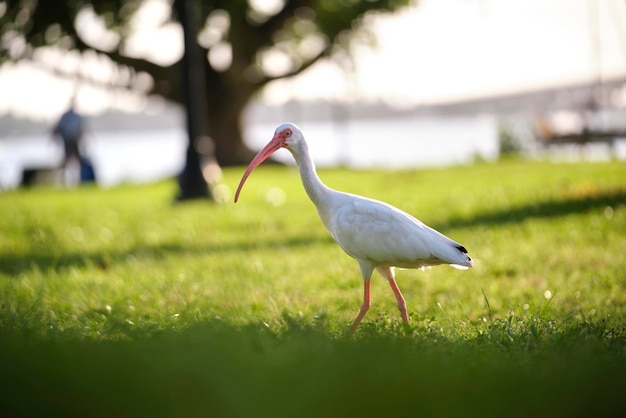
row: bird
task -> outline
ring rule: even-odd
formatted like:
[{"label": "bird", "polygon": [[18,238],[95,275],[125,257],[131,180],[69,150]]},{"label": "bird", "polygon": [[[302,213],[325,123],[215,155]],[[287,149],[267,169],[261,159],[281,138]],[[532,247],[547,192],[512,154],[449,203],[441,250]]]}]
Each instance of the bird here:
[{"label": "bird", "polygon": [[460,269],[466,269],[474,266],[473,262],[464,246],[423,223],[411,215],[389,204],[376,200],[335,190],[325,185],[319,178],[302,130],[293,123],[284,123],[277,127],[270,142],[256,154],[243,174],[233,200],[237,202],[244,184],[254,169],[279,149],[284,148],[290,151],[297,165],[305,191],[315,206],[322,223],[343,251],[358,261],[363,282],[363,301],[356,317],[351,324],[349,332],[354,333],[371,306],[370,283],[374,270],[378,271],[388,282],[394,294],[405,327],[409,327],[409,321],[406,301],[396,282],[394,268],[411,269],[423,269],[438,265],[447,264]]}]

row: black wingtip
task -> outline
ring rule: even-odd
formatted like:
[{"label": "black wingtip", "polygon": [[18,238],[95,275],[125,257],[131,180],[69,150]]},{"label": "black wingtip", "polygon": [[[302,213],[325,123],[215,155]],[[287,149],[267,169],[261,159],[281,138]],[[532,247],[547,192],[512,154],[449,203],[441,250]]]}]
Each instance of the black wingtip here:
[{"label": "black wingtip", "polygon": [[464,246],[460,245],[455,247],[457,248],[457,249],[463,253],[468,254],[468,252]]}]

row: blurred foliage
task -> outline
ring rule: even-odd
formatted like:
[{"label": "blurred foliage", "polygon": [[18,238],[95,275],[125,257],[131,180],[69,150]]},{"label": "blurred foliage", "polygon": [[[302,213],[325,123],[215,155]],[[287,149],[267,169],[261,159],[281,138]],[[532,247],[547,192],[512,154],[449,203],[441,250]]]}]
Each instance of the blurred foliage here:
[{"label": "blurred foliage", "polygon": [[0,57],[2,61],[30,58],[35,49],[44,46],[57,46],[64,49],[84,49],[89,48],[82,41],[75,24],[76,16],[88,8],[103,18],[110,30],[119,30],[131,15],[136,12],[140,2],[134,1],[115,0],[99,1],[86,1],[74,0],[54,2],[31,0],[3,1],[4,6],[0,8],[0,34],[2,41],[0,45]]},{"label": "blurred foliage", "polygon": [[498,138],[500,149],[500,154],[505,155],[517,154],[521,151],[521,147],[519,139],[515,136],[511,128],[503,123],[498,126]]},{"label": "blurred foliage", "polygon": [[[204,64],[207,83],[209,135],[216,141],[216,155],[220,164],[227,165],[247,162],[250,154],[246,152],[241,140],[240,116],[250,99],[268,82],[298,74],[323,57],[330,57],[346,67],[351,65],[349,50],[353,40],[369,42],[373,40],[368,18],[375,11],[394,11],[409,4],[411,0],[292,0],[269,2],[235,0],[191,1],[197,11],[198,25],[202,28],[197,39],[209,58]],[[37,50],[48,46],[76,52],[96,51],[124,68],[110,83],[130,88],[137,85],[137,74],[149,74],[153,81],[148,90],[180,102],[176,62],[166,65],[127,52],[128,41],[142,25],[150,25],[157,29],[176,22],[172,0],[74,0],[58,1],[12,0],[0,2],[0,64],[22,60],[37,61]],[[45,66],[59,75],[94,83],[91,74],[68,73],[68,67],[46,61]],[[157,4],[170,10],[168,17],[144,15],[137,19],[142,9]],[[230,51],[231,59],[216,65],[210,58],[213,47],[219,52]]]},{"label": "blurred foliage", "polygon": [[515,155],[525,151],[531,150],[537,143],[537,139],[534,127],[534,120],[521,117],[504,117],[500,119],[498,126],[498,139],[501,155]]}]

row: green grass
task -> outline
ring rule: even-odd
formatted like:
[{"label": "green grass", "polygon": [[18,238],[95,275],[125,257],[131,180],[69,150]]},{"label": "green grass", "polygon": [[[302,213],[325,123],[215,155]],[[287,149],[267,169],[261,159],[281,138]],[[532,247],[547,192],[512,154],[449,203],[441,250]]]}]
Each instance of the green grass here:
[{"label": "green grass", "polygon": [[[266,166],[257,170],[248,181],[238,204],[198,202],[173,205],[174,182],[102,190],[90,187],[68,190],[42,188],[0,193],[0,416],[125,417],[286,417],[411,416],[434,417],[620,416],[626,407],[626,170],[624,163],[562,164],[509,161],[440,170],[398,171],[321,170],[320,176],[329,186],[383,200],[409,212],[466,246],[476,262],[476,268],[461,272],[444,266],[427,271],[399,270],[396,277],[408,303],[412,327],[404,330],[390,288],[378,275],[372,282],[373,306],[353,338],[345,334],[361,303],[362,284],[357,263],[340,250],[323,228],[293,168]],[[243,169],[225,171],[224,183],[234,189]]]}]

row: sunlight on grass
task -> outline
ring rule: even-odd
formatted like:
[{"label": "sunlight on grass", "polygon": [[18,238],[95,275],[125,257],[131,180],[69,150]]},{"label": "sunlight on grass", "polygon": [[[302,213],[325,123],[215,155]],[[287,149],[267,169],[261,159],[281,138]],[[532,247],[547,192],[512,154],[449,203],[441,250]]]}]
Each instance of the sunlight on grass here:
[{"label": "sunlight on grass", "polygon": [[[476,268],[461,272],[444,266],[425,271],[399,270],[396,278],[407,300],[412,325],[404,330],[391,289],[378,275],[372,282],[372,308],[352,339],[345,334],[361,303],[362,284],[357,263],[342,252],[325,231],[292,168],[266,167],[257,171],[240,202],[171,204],[174,182],[100,190],[91,186],[73,190],[37,189],[0,193],[0,358],[4,369],[2,403],[19,416],[50,416],[205,416],[208,409],[222,416],[340,416],[419,413],[428,416],[501,416],[502,408],[517,415],[566,416],[617,411],[626,406],[618,389],[626,383],[626,185],[624,164],[616,163],[560,165],[512,161],[418,172],[322,170],[319,176],[331,187],[383,200],[411,213],[466,246],[476,261]],[[242,170],[225,170],[225,184],[237,183]]]}]

